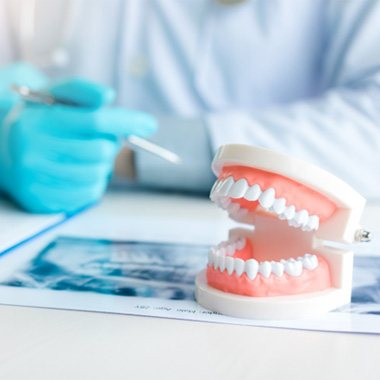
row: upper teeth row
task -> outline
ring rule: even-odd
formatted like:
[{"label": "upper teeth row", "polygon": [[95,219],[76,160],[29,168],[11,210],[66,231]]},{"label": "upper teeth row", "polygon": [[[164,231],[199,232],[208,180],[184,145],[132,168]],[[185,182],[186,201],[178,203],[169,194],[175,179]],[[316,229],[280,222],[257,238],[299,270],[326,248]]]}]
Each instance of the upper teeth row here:
[{"label": "upper teeth row", "polygon": [[227,178],[216,181],[211,191],[210,198],[223,208],[228,209],[231,214],[241,213],[242,215],[247,213],[247,210],[243,208],[237,203],[231,203],[230,198],[236,199],[243,198],[249,201],[259,201],[260,205],[265,209],[276,213],[280,219],[288,221],[289,226],[298,227],[305,231],[317,230],[319,226],[319,217],[316,215],[309,215],[309,212],[305,209],[297,211],[294,205],[286,205],[286,198],[275,198],[275,189],[271,187],[264,190],[263,191],[257,183],[250,187],[246,179],[242,178],[236,181],[230,176]]},{"label": "upper teeth row", "polygon": [[240,277],[244,272],[250,280],[254,280],[259,273],[265,278],[269,278],[272,272],[279,277],[286,273],[291,276],[296,277],[300,276],[304,269],[312,270],[318,267],[318,259],[316,255],[306,254],[303,256],[296,259],[292,258],[286,260],[284,259],[277,261],[269,261],[259,262],[254,259],[244,260],[239,258],[235,258],[221,254],[215,249],[210,249],[208,259],[208,264],[214,267],[215,270],[219,269],[222,272],[226,270],[229,275],[235,274]]}]

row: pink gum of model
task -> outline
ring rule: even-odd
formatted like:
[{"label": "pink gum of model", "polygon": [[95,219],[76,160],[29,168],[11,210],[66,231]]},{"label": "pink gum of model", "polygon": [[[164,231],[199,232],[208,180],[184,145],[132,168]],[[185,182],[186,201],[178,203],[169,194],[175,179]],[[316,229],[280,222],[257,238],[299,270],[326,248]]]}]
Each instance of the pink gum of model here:
[{"label": "pink gum of model", "polygon": [[[287,203],[295,205],[297,209],[307,209],[310,214],[314,214],[319,216],[321,221],[328,219],[333,214],[336,209],[335,204],[319,193],[303,185],[281,175],[263,171],[258,169],[240,166],[230,166],[223,169],[219,177],[221,179],[231,176],[236,180],[244,177],[250,185],[259,184],[262,190],[271,187],[275,189],[276,193],[276,197],[286,197]],[[251,202],[244,199],[233,200],[251,211],[255,210],[259,203],[257,202]]]}]

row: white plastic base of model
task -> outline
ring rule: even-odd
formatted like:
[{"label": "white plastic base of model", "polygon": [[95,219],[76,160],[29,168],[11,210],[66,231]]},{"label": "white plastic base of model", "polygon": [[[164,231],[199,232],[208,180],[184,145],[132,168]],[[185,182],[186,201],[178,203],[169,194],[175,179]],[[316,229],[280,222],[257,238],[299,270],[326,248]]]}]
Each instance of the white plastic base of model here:
[{"label": "white plastic base of model", "polygon": [[331,288],[324,291],[305,294],[289,296],[267,297],[250,297],[223,292],[214,288],[210,287],[207,283],[205,271],[201,271],[197,276],[196,281],[196,291],[195,296],[198,303],[207,309],[226,315],[234,317],[250,319],[275,320],[294,319],[309,317],[313,317],[324,314],[350,302],[351,292],[335,288]]}]

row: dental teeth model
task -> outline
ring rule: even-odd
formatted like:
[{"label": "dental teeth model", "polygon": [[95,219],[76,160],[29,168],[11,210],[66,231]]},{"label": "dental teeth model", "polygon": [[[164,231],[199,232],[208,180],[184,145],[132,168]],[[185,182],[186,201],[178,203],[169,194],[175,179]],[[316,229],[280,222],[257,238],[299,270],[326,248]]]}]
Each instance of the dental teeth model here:
[{"label": "dental teeth model", "polygon": [[207,268],[196,277],[196,299],[204,307],[225,314],[244,318],[277,319],[297,318],[325,313],[350,302],[353,261],[352,251],[325,246],[324,240],[349,244],[369,234],[359,228],[360,219],[366,200],[344,182],[327,172],[305,162],[266,149],[242,145],[227,145],[220,148],[213,161],[213,171],[218,177],[210,193],[210,199],[227,212],[230,217],[240,223],[253,225],[254,229],[237,228],[230,231],[228,240],[210,249]]}]

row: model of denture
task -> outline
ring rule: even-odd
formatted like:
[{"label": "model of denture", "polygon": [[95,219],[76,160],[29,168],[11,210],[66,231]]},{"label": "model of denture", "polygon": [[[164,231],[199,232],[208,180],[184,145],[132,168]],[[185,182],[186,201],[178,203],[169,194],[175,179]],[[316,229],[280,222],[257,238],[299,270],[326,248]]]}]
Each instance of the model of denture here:
[{"label": "model of denture", "polygon": [[[230,217],[240,223],[255,226],[248,228],[237,228],[230,231],[228,240],[210,249],[207,268],[198,275],[196,282],[196,299],[203,307],[228,315],[246,318],[271,319],[282,319],[312,316],[327,312],[350,302],[352,281],[353,253],[346,245],[353,242],[369,240],[369,233],[359,228],[360,219],[366,200],[344,182],[331,174],[315,166],[294,158],[261,148],[242,145],[227,145],[220,148],[214,159],[212,167],[218,178],[211,191],[210,199],[227,212]],[[331,242],[342,243],[339,248],[333,248]]]}]

